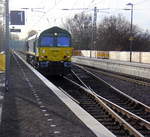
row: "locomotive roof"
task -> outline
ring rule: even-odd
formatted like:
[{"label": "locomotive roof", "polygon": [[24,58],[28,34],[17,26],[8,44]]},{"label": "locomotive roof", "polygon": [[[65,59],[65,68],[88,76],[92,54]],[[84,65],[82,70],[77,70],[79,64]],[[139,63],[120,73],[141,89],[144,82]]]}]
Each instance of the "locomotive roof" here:
[{"label": "locomotive roof", "polygon": [[42,32],[41,32],[39,36],[46,34],[57,33],[63,33],[69,36],[71,36],[69,32],[63,29],[56,26],[45,30]]},{"label": "locomotive roof", "polygon": [[66,30],[63,29],[56,26],[45,30],[38,34],[36,34],[28,38],[28,40],[36,39],[37,38],[45,34],[50,34],[59,33],[63,33],[69,36],[70,37],[71,37],[70,33]]}]

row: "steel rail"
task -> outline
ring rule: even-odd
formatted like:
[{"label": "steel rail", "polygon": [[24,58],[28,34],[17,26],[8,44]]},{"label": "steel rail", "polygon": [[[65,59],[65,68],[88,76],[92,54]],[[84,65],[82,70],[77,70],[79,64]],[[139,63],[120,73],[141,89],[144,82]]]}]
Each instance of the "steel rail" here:
[{"label": "steel rail", "polygon": [[[93,70],[97,73],[100,73],[104,75],[116,78],[130,82],[138,84],[144,86],[148,86],[149,87],[150,86],[150,82],[148,82],[141,80],[136,79],[136,77],[134,78],[129,78],[128,76],[119,74],[113,74],[109,72],[105,72],[101,70]],[[89,67],[88,69],[90,69]]]},{"label": "steel rail", "polygon": [[93,95],[94,93],[95,95],[96,96],[102,100],[104,102],[110,107],[114,110],[116,109],[117,111],[122,113],[123,114],[127,115],[129,117],[134,119],[138,121],[141,126],[143,126],[143,125],[148,129],[150,130],[150,122],[149,122],[144,119],[140,117],[125,109],[110,101],[104,98],[97,94],[93,91]]},{"label": "steel rail", "polygon": [[[85,87],[89,90],[88,91],[93,94],[99,98],[106,104],[115,111],[117,111],[117,112],[122,114],[123,117],[124,115],[130,118],[131,118],[141,126],[144,126],[145,128],[146,130],[147,128],[146,135],[150,129],[150,122],[149,122],[142,118],[134,114],[127,110],[126,110],[123,108],[108,100],[101,96],[97,94],[83,82],[80,78],[76,75],[80,81],[80,82],[82,81],[82,84],[86,86]],[[135,128],[137,129],[135,130],[141,130],[139,129]],[[72,73],[75,74],[75,73],[76,72]]]},{"label": "steel rail", "polygon": [[86,72],[97,79],[98,80],[103,82],[109,87],[110,87],[119,93],[119,94],[124,96],[133,101],[133,102],[142,106],[145,108],[145,111],[150,112],[150,107],[133,98],[130,96],[124,93],[110,84],[99,77],[94,74],[83,67],[79,66],[77,67],[79,67]]},{"label": "steel rail", "polygon": [[108,106],[98,97],[96,97],[98,96],[94,94],[92,90],[91,92],[91,90],[86,88],[71,80],[66,77],[64,77],[64,78],[73,84],[80,87],[87,95],[88,93],[88,97],[89,96],[104,109],[121,125],[131,133],[129,134],[131,134],[137,137],[145,137],[133,127],[122,118]]}]

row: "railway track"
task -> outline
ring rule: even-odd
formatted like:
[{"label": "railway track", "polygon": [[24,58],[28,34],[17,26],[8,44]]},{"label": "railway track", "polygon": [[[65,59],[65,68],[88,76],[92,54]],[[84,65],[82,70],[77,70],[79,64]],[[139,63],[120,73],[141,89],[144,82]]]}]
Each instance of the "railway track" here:
[{"label": "railway track", "polygon": [[126,121],[138,131],[143,135],[145,136],[149,136],[150,134],[150,122],[148,122],[138,116],[137,116],[130,112],[115,104],[104,98],[100,96],[95,93],[94,94],[98,97],[105,103],[114,111]]},{"label": "railway track", "polygon": [[[150,134],[150,108],[147,106],[130,97],[118,90],[113,87],[96,76],[90,72],[86,70],[81,69],[76,67],[73,72],[72,70],[72,73],[74,74],[67,77],[75,81],[79,84],[83,86],[89,90],[92,91],[93,94],[98,97],[104,102],[113,110],[119,115],[126,121],[131,125],[144,136],[149,136]],[[128,118],[130,117],[131,119],[129,120]]]},{"label": "railway track", "polygon": [[94,72],[98,74],[98,73],[102,74],[106,76],[112,77],[126,81],[134,83],[139,85],[146,86],[150,87],[150,80],[148,79],[135,76],[131,76],[126,74],[117,73],[117,74],[114,72],[110,72],[98,69],[93,69],[89,67],[84,66],[84,68],[85,68],[90,71]]},{"label": "railway track", "polygon": [[[80,85],[74,81],[70,80],[70,79],[65,77],[65,79],[62,79],[58,82],[54,82],[63,92],[65,91],[72,99],[82,107],[96,119],[113,133],[117,136],[136,136],[136,137],[140,136],[140,137],[149,135],[149,131],[145,125],[143,126],[144,125],[135,128],[134,125],[138,123],[135,123],[140,121],[139,120],[135,122],[135,121],[132,116],[127,115],[127,116],[122,114],[124,114],[119,108],[111,107],[113,106],[111,103],[111,105],[107,102],[106,104],[106,100],[102,98],[99,98],[95,93],[88,89]],[[128,122],[132,121],[134,124],[128,124],[130,123]],[[119,116],[121,112],[121,114],[123,115]]]},{"label": "railway track", "polygon": [[[106,82],[94,74],[87,70],[82,68],[76,67],[73,70],[73,75],[75,74],[77,78],[75,79],[80,79],[81,82],[82,80],[82,85],[87,87],[93,90],[94,92],[110,101],[127,110],[131,112],[149,122],[150,122],[150,107],[149,107],[142,103],[134,99],[117,89]],[[73,76],[69,76],[68,74],[68,78],[73,78]]]},{"label": "railway track", "polygon": [[[57,84],[60,88],[65,94],[69,94],[70,98],[71,98],[88,112],[101,123],[117,136],[135,136],[140,137],[144,136],[148,137],[150,134],[150,125],[149,121],[146,120],[148,119],[143,119],[143,113],[141,119],[141,114],[137,117],[133,112],[129,111],[128,111],[124,108],[120,107],[120,105],[115,105],[117,104],[110,101],[110,100],[103,96],[104,97],[101,96],[96,92],[98,88],[98,86],[95,87],[97,87],[96,91],[91,85],[90,86],[82,79],[87,79],[87,73],[90,77],[95,77],[96,81],[93,81],[93,79],[88,78],[89,81],[90,79],[91,84],[95,82],[95,86],[99,80],[90,72],[84,70],[86,74],[85,76],[81,71],[76,68],[73,72],[73,75],[67,76],[70,78],[61,79],[61,83],[60,80]],[[135,104],[133,103],[134,101],[130,102],[130,98],[126,97],[126,95],[123,97],[128,98],[128,100],[129,104],[130,108],[129,110],[134,107],[135,108],[131,110],[135,112],[137,108],[141,107],[142,104],[139,103],[135,101]],[[144,108],[144,115],[146,111],[146,116],[148,116],[150,112],[149,113],[149,108]],[[104,89],[102,90],[110,91],[111,86],[107,85],[106,87],[110,89]],[[119,97],[122,99],[120,93],[119,96],[115,92],[115,96]],[[74,82],[70,80],[71,79],[76,81],[77,83]],[[139,109],[143,111],[143,107]],[[85,87],[78,86],[81,85]],[[115,103],[115,98],[113,98]],[[120,103],[118,99],[117,101],[119,102],[118,104]],[[80,71],[79,72],[79,73],[76,72]],[[112,95],[113,94],[109,95],[112,96]]]}]

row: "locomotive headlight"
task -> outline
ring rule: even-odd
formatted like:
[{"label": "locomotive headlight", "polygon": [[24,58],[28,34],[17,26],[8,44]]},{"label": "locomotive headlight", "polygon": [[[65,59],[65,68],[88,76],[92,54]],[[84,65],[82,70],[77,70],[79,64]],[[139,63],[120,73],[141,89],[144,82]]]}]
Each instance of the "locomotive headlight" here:
[{"label": "locomotive headlight", "polygon": [[54,33],[54,36],[57,36],[58,34],[59,33]]},{"label": "locomotive headlight", "polygon": [[71,57],[72,56],[67,55],[67,57],[65,54],[64,59],[67,59]]},{"label": "locomotive headlight", "polygon": [[43,49],[42,51],[43,55],[45,53],[45,49]]},{"label": "locomotive headlight", "polygon": [[40,56],[40,59],[45,60],[47,60],[48,57],[46,56]]}]

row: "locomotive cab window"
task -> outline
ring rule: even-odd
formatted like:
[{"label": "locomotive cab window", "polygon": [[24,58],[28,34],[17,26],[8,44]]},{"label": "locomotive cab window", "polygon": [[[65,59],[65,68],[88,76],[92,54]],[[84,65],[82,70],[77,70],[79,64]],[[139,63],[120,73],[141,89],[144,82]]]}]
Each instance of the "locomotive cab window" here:
[{"label": "locomotive cab window", "polygon": [[70,38],[69,37],[65,37],[61,36],[63,37],[57,37],[57,46],[69,47],[70,45]]},{"label": "locomotive cab window", "polygon": [[54,40],[54,38],[52,37],[42,37],[40,42],[40,46],[53,46]]}]

